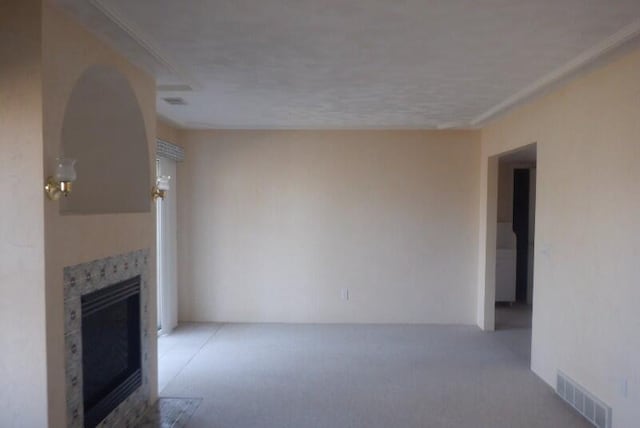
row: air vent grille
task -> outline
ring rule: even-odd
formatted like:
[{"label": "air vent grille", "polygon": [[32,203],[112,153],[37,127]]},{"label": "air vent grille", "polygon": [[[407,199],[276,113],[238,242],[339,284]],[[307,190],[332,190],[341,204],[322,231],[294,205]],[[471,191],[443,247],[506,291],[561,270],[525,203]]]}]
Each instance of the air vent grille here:
[{"label": "air vent grille", "polygon": [[184,84],[159,84],[161,85],[157,85],[157,90],[163,92],[188,92],[193,91],[193,89],[190,85]]},{"label": "air vent grille", "polygon": [[180,97],[169,97],[167,98],[163,98],[164,101],[171,105],[178,106],[187,105],[186,101],[182,98]]},{"label": "air vent grille", "polygon": [[598,428],[612,428],[612,409],[563,373],[559,371],[557,375],[557,380],[556,391],[558,395],[580,413],[584,417]]}]

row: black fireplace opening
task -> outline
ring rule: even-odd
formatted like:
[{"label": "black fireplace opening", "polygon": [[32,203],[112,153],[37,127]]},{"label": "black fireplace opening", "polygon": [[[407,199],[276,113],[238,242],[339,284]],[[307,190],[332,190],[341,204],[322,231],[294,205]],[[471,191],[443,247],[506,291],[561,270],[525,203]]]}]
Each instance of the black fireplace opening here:
[{"label": "black fireplace opening", "polygon": [[84,427],[94,427],[99,423],[142,384],[141,360],[140,286],[141,282],[140,275],[130,279],[82,296],[82,348],[83,382]]}]

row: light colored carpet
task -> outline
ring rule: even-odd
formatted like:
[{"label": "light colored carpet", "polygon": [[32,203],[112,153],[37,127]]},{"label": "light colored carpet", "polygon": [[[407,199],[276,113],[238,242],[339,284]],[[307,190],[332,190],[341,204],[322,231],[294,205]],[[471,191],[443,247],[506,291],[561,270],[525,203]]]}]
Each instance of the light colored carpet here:
[{"label": "light colored carpet", "polygon": [[175,333],[159,339],[161,396],[203,397],[203,401],[188,423],[187,427],[238,428],[349,428],[442,427],[471,428],[586,427],[590,426],[559,399],[549,387],[529,371],[530,330],[521,328],[485,333],[474,327],[421,325],[291,325],[269,324],[187,324],[179,327]]},{"label": "light colored carpet", "polygon": [[531,329],[532,315],[532,306],[530,305],[519,303],[515,303],[511,305],[507,304],[496,304],[495,321],[495,326],[496,330],[523,329]]}]

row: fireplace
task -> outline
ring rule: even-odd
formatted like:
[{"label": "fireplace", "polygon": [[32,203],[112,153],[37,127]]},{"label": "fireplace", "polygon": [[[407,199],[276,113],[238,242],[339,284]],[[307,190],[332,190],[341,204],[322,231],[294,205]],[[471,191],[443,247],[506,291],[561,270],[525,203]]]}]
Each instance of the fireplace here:
[{"label": "fireplace", "polygon": [[137,426],[148,407],[151,394],[149,375],[152,370],[152,362],[149,357],[154,331],[149,326],[149,272],[150,258],[148,249],[141,249],[75,265],[64,267],[65,347],[65,360],[67,419],[67,428],[95,427],[107,428]]},{"label": "fireplace", "polygon": [[140,276],[135,277],[82,296],[81,300],[82,316],[82,357],[84,420],[84,427],[94,427],[121,403],[142,384],[141,360],[140,313]]}]

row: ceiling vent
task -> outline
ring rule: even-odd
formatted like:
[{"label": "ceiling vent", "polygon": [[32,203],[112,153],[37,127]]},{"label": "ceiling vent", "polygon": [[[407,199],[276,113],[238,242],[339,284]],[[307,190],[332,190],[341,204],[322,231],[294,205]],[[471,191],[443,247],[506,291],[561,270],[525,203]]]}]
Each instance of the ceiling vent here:
[{"label": "ceiling vent", "polygon": [[190,85],[184,84],[159,84],[161,85],[157,85],[157,90],[161,92],[188,92],[193,91],[193,89]]},{"label": "ceiling vent", "polygon": [[183,98],[179,97],[166,97],[168,98],[163,98],[164,101],[171,105],[176,106],[182,106],[187,105],[187,103]]}]

